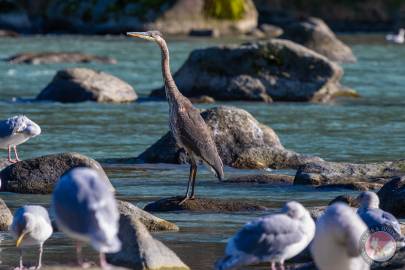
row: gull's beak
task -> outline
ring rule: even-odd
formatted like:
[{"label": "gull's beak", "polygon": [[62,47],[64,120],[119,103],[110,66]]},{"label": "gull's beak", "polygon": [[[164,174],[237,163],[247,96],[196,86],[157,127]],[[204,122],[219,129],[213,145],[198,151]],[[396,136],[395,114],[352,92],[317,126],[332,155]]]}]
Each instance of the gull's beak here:
[{"label": "gull's beak", "polygon": [[126,35],[130,37],[135,37],[145,39],[151,41],[152,41],[155,39],[151,37],[148,32],[127,32]]},{"label": "gull's beak", "polygon": [[25,235],[26,235],[26,232],[23,232],[18,238],[16,242],[16,247],[18,248],[21,244]]}]

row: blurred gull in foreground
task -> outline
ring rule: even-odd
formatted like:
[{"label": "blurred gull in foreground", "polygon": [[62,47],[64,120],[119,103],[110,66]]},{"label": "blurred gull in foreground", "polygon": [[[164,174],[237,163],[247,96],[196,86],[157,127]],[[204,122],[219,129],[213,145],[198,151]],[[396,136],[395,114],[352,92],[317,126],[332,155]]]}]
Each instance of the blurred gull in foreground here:
[{"label": "blurred gull in foreground", "polygon": [[315,237],[311,246],[311,253],[316,265],[319,270],[367,270],[371,267],[361,255],[362,235],[367,231],[367,227],[357,214],[348,206],[342,203],[335,203],[327,208],[324,214],[317,220]]},{"label": "blurred gull in foreground", "polygon": [[387,41],[399,44],[401,44],[405,42],[405,30],[404,28],[400,28],[398,34],[390,34],[386,35],[386,39]]},{"label": "blurred gull in foreground", "polygon": [[22,249],[23,247],[39,245],[39,255],[38,264],[35,269],[40,269],[42,265],[42,261],[43,245],[46,240],[51,236],[53,231],[50,219],[47,210],[41,206],[34,206],[28,205],[18,209],[15,213],[11,227],[11,231],[13,235],[16,239],[16,244],[17,248],[20,248],[20,264],[18,269],[24,270],[22,254],[23,253]]},{"label": "blurred gull in foreground", "polygon": [[226,256],[217,262],[215,266],[216,270],[236,269],[245,265],[255,264],[263,262],[270,262],[272,270],[276,269],[276,262],[279,262],[281,269],[284,269],[284,261],[295,256],[305,249],[313,238],[315,231],[315,224],[308,211],[302,205],[297,202],[292,201],[287,203],[279,214],[275,214],[256,219],[248,223],[233,237],[228,242],[225,252]]},{"label": "blurred gull in foreground", "polygon": [[380,203],[378,195],[376,193],[369,191],[365,192],[362,192],[357,198],[360,204],[360,206],[357,212],[369,229],[378,230],[383,230],[391,233],[394,238],[398,240],[401,236],[401,230],[400,225],[397,219],[391,214],[379,208],[379,203]]},{"label": "blurred gull in foreground", "polygon": [[113,192],[111,192],[111,188],[103,181],[95,170],[88,168],[74,168],[63,175],[58,182],[53,192],[52,205],[55,212],[55,220],[58,228],[69,236],[77,241],[77,257],[79,265],[84,266],[81,254],[81,242],[86,242],[90,243],[92,247],[100,253],[100,266],[104,268],[108,267],[104,253],[113,253],[118,252],[121,248],[121,243],[117,237],[118,229],[119,214]]},{"label": "blurred gull in foreground", "polygon": [[[25,116],[19,116],[12,117],[6,120],[0,121],[0,149],[8,149],[8,161],[12,163],[16,163],[20,160],[17,153],[17,145],[21,144],[25,142],[29,139],[38,135],[41,133],[41,128],[35,123],[29,119]],[[11,150],[12,146],[14,148],[15,160],[11,159]]]}]

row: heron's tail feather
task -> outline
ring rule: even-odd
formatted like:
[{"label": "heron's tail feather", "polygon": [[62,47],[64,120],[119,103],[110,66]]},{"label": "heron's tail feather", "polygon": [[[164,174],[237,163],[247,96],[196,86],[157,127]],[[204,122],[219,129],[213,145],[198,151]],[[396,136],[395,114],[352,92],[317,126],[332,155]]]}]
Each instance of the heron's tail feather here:
[{"label": "heron's tail feather", "polygon": [[215,266],[215,270],[231,270],[235,269],[239,266],[241,265],[240,261],[238,256],[232,256],[228,255],[221,259],[216,262],[214,268]]}]

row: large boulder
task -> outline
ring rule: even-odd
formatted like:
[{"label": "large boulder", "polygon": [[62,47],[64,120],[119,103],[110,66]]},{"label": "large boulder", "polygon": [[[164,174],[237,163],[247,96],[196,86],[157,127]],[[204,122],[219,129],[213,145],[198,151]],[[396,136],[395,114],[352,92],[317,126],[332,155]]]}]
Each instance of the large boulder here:
[{"label": "large boulder", "polygon": [[83,63],[96,62],[110,64],[116,64],[116,60],[113,58],[74,52],[41,52],[39,53],[31,52],[18,53],[20,54],[13,55],[4,60],[9,63],[16,64],[22,64],[20,63],[29,64],[43,64],[66,63]]},{"label": "large boulder", "polygon": [[[307,156],[298,154],[283,147],[276,133],[269,127],[260,123],[249,113],[245,110],[227,106],[222,106],[206,110],[201,114],[211,131],[219,153],[224,164],[236,168],[267,168],[269,167],[277,169],[284,168],[296,168],[301,165],[310,162],[321,161],[320,158]],[[187,157],[181,149],[176,143],[170,131],[168,132],[154,144],[137,157],[137,162],[154,163],[174,163],[176,164],[189,162]]]},{"label": "large boulder", "polygon": [[76,167],[89,167],[98,171],[102,179],[114,190],[114,189],[107,176],[101,166],[98,162],[90,158],[80,154],[67,152],[65,153],[43,156],[18,162],[7,167],[0,172],[0,178],[2,183],[1,190],[4,191],[21,193],[42,194],[47,194],[52,193],[55,184],[59,178],[61,176],[70,169]]},{"label": "large boulder", "polygon": [[183,200],[184,197],[178,196],[177,197],[173,197],[161,199],[157,201],[147,204],[144,209],[145,211],[156,212],[181,211],[206,212],[224,212],[247,211],[263,211],[268,209],[261,205],[244,201],[214,200],[216,199],[199,198],[187,201],[180,205],[179,203]]},{"label": "large boulder", "polygon": [[71,102],[78,102],[91,101],[107,103],[126,103],[135,101],[137,99],[137,95],[130,85],[116,77],[112,75],[86,68],[72,68],[64,70],[58,71],[51,82],[46,86],[36,98],[36,99],[41,101],[45,100],[62,102],[66,103]]},{"label": "large boulder", "polygon": [[289,39],[317,52],[333,61],[342,62],[355,62],[356,58],[353,54],[351,48],[346,45],[341,41],[335,35],[324,21],[318,18],[311,17],[301,21],[293,21],[287,24],[283,27],[284,33],[282,38]]},{"label": "large boulder", "polygon": [[346,184],[352,184],[355,182],[370,182],[380,184],[386,183],[391,177],[405,174],[405,160],[399,160],[395,161],[388,161],[384,162],[363,164],[331,162],[326,161],[306,163],[299,167],[295,175],[294,184],[315,185]]},{"label": "large boulder", "polygon": [[[219,46],[194,50],[180,69],[173,75],[179,89],[185,96],[190,97],[205,95],[210,96],[217,100],[227,101],[232,100],[269,101],[299,101],[326,102],[346,91],[340,84],[343,73],[342,68],[325,57],[311,50],[287,40],[277,39],[239,45]],[[165,94],[163,86],[162,88],[152,91],[151,96],[163,98]]]},{"label": "large boulder", "polygon": [[222,182],[227,183],[236,183],[257,184],[265,184],[282,185],[286,185],[293,184],[294,178],[294,176],[283,174],[249,174],[245,175],[242,175],[232,176]]},{"label": "large boulder", "polygon": [[404,218],[405,216],[405,176],[400,177],[393,177],[391,181],[388,182],[379,190],[378,195],[380,199],[380,208],[386,211],[391,213],[397,217]]},{"label": "large boulder", "polygon": [[111,264],[137,270],[162,270],[166,269],[187,270],[189,269],[175,253],[161,242],[153,237],[146,228],[141,221],[136,218],[124,215],[120,215],[119,230],[118,236],[122,243],[122,248],[120,252],[112,254],[107,254],[107,261]]},{"label": "large boulder", "polygon": [[134,218],[138,218],[146,227],[150,231],[177,231],[179,230],[178,226],[173,223],[167,221],[157,217],[143,210],[128,202],[117,200],[117,204],[120,215],[129,217]]},{"label": "large boulder", "polygon": [[13,218],[13,216],[10,210],[7,206],[3,199],[0,198],[0,231],[8,231],[10,225],[11,225]]}]

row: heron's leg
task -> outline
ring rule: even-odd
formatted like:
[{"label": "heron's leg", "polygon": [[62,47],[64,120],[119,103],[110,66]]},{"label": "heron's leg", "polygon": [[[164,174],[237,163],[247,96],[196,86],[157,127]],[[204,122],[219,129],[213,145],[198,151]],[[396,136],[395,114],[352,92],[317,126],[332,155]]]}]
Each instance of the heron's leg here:
[{"label": "heron's leg", "polygon": [[192,181],[193,168],[193,164],[191,164],[190,169],[189,178],[187,186],[187,188],[185,196],[181,202],[179,202],[179,205],[183,204],[186,201],[190,198],[189,196],[189,192],[191,187]]},{"label": "heron's leg", "polygon": [[78,265],[83,268],[89,268],[91,265],[89,263],[85,263],[83,260],[82,253],[82,246],[80,242],[76,242],[76,247],[77,261]]},{"label": "heron's leg", "polygon": [[11,163],[16,163],[16,160],[11,159],[11,146],[8,146],[8,161]]},{"label": "heron's leg", "polygon": [[285,270],[284,261],[283,259],[281,262],[280,260],[280,268],[281,270]]},{"label": "heron's leg", "polygon": [[43,244],[40,244],[39,251],[39,255],[38,264],[36,268],[36,270],[40,269],[42,266],[42,260],[43,248]]},{"label": "heron's leg", "polygon": [[17,146],[14,146],[14,151],[17,163],[19,161],[21,161],[18,156],[17,150]]},{"label": "heron's leg", "polygon": [[197,167],[196,163],[195,162],[192,166],[194,167],[194,169],[192,173],[192,188],[191,192],[190,199],[194,199],[195,197],[195,185],[196,181]]},{"label": "heron's leg", "polygon": [[106,258],[104,253],[100,252],[99,256],[100,262],[100,266],[102,269],[106,269],[110,268],[107,266],[109,266],[106,260]]},{"label": "heron's leg", "polygon": [[271,270],[276,270],[276,266],[274,261],[272,261],[271,264]]}]

